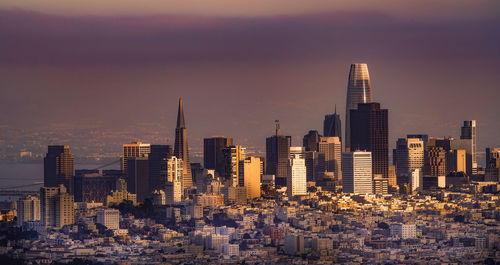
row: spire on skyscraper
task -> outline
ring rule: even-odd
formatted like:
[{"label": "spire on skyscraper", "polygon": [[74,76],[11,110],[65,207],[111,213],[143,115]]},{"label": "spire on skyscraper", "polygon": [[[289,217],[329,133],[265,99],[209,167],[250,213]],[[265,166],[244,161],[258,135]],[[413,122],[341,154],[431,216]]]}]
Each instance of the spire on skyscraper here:
[{"label": "spire on skyscraper", "polygon": [[183,107],[182,98],[179,98],[178,114],[177,119],[177,123],[176,128],[185,128],[185,122],[184,118]]}]

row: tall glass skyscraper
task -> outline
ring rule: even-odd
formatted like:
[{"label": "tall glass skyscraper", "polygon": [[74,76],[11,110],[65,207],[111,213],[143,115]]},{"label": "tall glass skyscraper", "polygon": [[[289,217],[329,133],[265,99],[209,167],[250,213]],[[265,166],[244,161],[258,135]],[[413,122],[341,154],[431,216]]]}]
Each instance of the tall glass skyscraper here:
[{"label": "tall glass skyscraper", "polygon": [[345,143],[345,150],[350,151],[351,136],[350,119],[350,110],[357,109],[359,103],[368,103],[372,102],[372,95],[369,74],[367,64],[351,64],[348,82],[347,91],[346,105],[345,134],[346,136],[344,141]]}]

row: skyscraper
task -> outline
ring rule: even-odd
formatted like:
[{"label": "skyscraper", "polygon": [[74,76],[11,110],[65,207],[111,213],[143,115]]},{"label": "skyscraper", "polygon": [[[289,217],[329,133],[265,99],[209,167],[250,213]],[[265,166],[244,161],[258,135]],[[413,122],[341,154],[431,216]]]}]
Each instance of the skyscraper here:
[{"label": "skyscraper", "polygon": [[305,152],[305,157],[306,169],[307,181],[314,181],[318,182],[324,173],[325,169],[325,155],[326,154],[315,151],[309,151]]},{"label": "skyscraper", "polygon": [[469,175],[478,173],[477,172],[477,161],[476,157],[477,151],[476,128],[476,120],[467,120],[469,121],[464,121],[463,125],[461,128],[461,134],[460,139],[469,139],[470,141],[471,148],[470,149],[470,157],[471,155],[470,167],[468,167],[469,171],[468,173]]},{"label": "skyscraper", "polygon": [[497,182],[500,181],[500,148],[486,148],[486,161],[485,176],[484,180],[487,181]]},{"label": "skyscraper", "polygon": [[166,160],[173,155],[172,145],[151,145],[150,149],[150,153],[148,157],[149,163],[149,191],[150,193],[156,190],[162,190],[166,182]]},{"label": "skyscraper", "polygon": [[67,193],[66,187],[62,184],[57,187],[43,187],[40,189],[41,207],[41,216],[42,224],[46,227],[55,227],[60,228],[65,225],[69,225],[74,223],[74,199],[73,195]]},{"label": "skyscraper", "polygon": [[20,228],[25,222],[32,221],[40,221],[40,212],[41,214],[40,205],[40,200],[38,197],[30,195],[25,196],[27,197],[20,198],[17,202],[17,223]]},{"label": "skyscraper", "polygon": [[310,130],[303,138],[303,147],[305,147],[305,151],[317,151],[319,139],[320,139],[320,135],[319,135],[318,131],[314,130]]},{"label": "skyscraper", "polygon": [[329,115],[325,115],[323,127],[323,136],[328,137],[339,137],[340,141],[342,142],[341,122],[340,115],[337,114],[336,109],[336,105],[335,107],[335,111],[334,113]]},{"label": "skyscraper", "polygon": [[286,182],[289,153],[290,153],[291,140],[291,136],[284,136],[280,135],[280,130],[278,123],[276,129],[276,134],[270,137],[266,138],[266,175],[275,175],[276,185],[281,186],[285,186],[287,182]]},{"label": "skyscraper", "polygon": [[184,165],[183,170],[184,170],[183,181],[183,188],[191,187],[193,184],[189,155],[188,147],[187,134],[187,129],[186,129],[184,116],[182,98],[179,98],[178,114],[177,119],[177,123],[175,131],[175,136],[174,155],[178,158],[183,160]]},{"label": "skyscraper", "polygon": [[182,198],[183,190],[184,188],[182,183],[184,174],[184,165],[183,160],[173,156],[166,160],[167,170],[167,177],[166,175],[167,181],[165,187],[166,204],[172,204],[176,203],[181,202]]},{"label": "skyscraper", "polygon": [[411,181],[411,175],[414,170],[419,169],[422,173],[424,164],[424,145],[422,140],[417,138],[399,138],[396,144],[396,148],[395,155],[397,177],[398,181],[398,185],[409,184]]},{"label": "skyscraper", "polygon": [[204,139],[204,168],[209,169],[214,169],[221,177],[225,172],[225,162],[224,158],[223,149],[229,146],[233,145],[233,139],[231,138],[220,136],[215,136],[213,137]]},{"label": "skyscraper", "polygon": [[127,160],[127,188],[129,192],[137,195],[137,202],[142,202],[150,195],[149,186],[149,162],[147,157],[129,157]]},{"label": "skyscraper", "polygon": [[369,74],[367,64],[359,63],[361,64],[351,64],[350,69],[347,90],[346,106],[345,133],[346,136],[344,141],[345,145],[346,151],[351,151],[351,124],[350,120],[351,110],[357,109],[359,103],[368,103],[372,102],[372,94]]},{"label": "skyscraper", "polygon": [[129,144],[123,144],[122,163],[122,171],[124,175],[125,176],[126,176],[128,172],[127,167],[127,159],[130,157],[147,157],[149,154],[151,149],[150,144],[146,144],[141,142],[133,142]]},{"label": "skyscraper", "polygon": [[351,132],[351,150],[364,150],[372,152],[373,174],[380,174],[384,177],[388,177],[388,109],[380,109],[380,103],[360,103],[357,109],[351,111],[351,118],[350,122],[352,131]]},{"label": "skyscraper", "polygon": [[[238,185],[239,181],[238,176],[239,178],[239,162],[245,159],[245,154],[246,148],[239,145],[235,145],[224,148],[223,150],[225,165],[225,170],[224,177],[226,181],[229,181],[229,185],[234,187]],[[260,163],[259,166],[260,168]]]},{"label": "skyscraper", "polygon": [[70,147],[67,145],[53,145],[48,147],[48,151],[44,160],[44,187],[57,187],[62,183],[71,194],[73,187],[74,163],[74,158],[70,151]]},{"label": "skyscraper", "polygon": [[445,176],[446,170],[446,151],[443,147],[431,146],[428,145],[427,147],[424,166],[424,174],[428,176],[433,176],[437,177],[441,176]]},{"label": "skyscraper", "polygon": [[290,154],[290,158],[288,160],[287,174],[288,174],[286,181],[287,183],[287,194],[289,198],[299,195],[307,195],[307,188],[306,171],[305,160],[302,154],[298,153]]},{"label": "skyscraper", "polygon": [[318,146],[319,152],[324,154],[324,170],[328,172],[333,172],[335,177],[337,181],[341,182],[342,177],[341,170],[341,147],[342,149],[341,143],[339,137],[321,137]]},{"label": "skyscraper", "polygon": [[361,151],[357,151],[355,152],[346,152],[342,153],[342,174],[343,192],[350,193],[371,194],[373,191],[372,161],[371,152]]},{"label": "skyscraper", "polygon": [[246,188],[246,193],[247,199],[252,199],[261,197],[261,188],[260,165],[260,158],[251,156],[249,156],[242,160],[239,161],[239,186],[242,186]]}]

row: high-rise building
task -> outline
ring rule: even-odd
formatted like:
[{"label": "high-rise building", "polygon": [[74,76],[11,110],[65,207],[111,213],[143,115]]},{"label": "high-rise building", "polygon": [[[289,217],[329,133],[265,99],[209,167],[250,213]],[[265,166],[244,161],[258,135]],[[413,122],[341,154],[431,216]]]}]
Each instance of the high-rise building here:
[{"label": "high-rise building", "polygon": [[345,145],[346,151],[351,151],[351,124],[350,120],[351,110],[357,109],[359,103],[370,103],[372,100],[372,92],[367,64],[361,64],[351,64],[350,69],[347,90],[346,106],[345,133],[346,136],[344,141]]},{"label": "high-rise building", "polygon": [[260,158],[251,156],[249,156],[242,160],[239,161],[239,186],[242,186],[246,188],[246,193],[247,199],[252,199],[261,197],[261,185],[260,162]]},{"label": "high-rise building", "polygon": [[150,152],[148,157],[149,163],[149,191],[150,193],[156,190],[162,190],[166,182],[166,160],[173,155],[173,150],[171,145],[150,145]]},{"label": "high-rise building", "polygon": [[486,148],[486,161],[485,176],[484,180],[486,181],[493,182],[499,182],[500,180],[500,148]]},{"label": "high-rise building", "polygon": [[128,158],[133,157],[147,157],[149,154],[151,149],[150,144],[146,144],[141,142],[133,142],[129,144],[123,144],[123,149],[121,165],[124,176],[126,176],[128,172],[127,163]]},{"label": "high-rise building", "polygon": [[231,138],[220,136],[215,136],[213,137],[204,139],[204,168],[209,169],[213,169],[221,176],[225,174],[225,161],[224,156],[223,149],[232,145],[233,145],[233,139]]},{"label": "high-rise building", "polygon": [[466,150],[462,149],[457,149],[453,150],[453,149],[446,153],[446,175],[448,175],[448,173],[455,172],[462,172],[466,173],[467,171],[467,159]]},{"label": "high-rise building", "polygon": [[42,224],[46,227],[53,227],[60,228],[66,225],[74,224],[74,199],[73,195],[67,193],[66,187],[62,184],[58,187],[43,187],[40,189],[41,207],[41,216]]},{"label": "high-rise building", "polygon": [[348,193],[371,194],[373,191],[372,160],[372,156],[371,152],[363,151],[358,151],[354,152],[346,152],[342,153],[342,174],[343,192]]},{"label": "high-rise building", "polygon": [[246,155],[245,154],[246,148],[239,145],[233,145],[223,149],[224,158],[225,164],[225,169],[224,178],[229,185],[234,187],[238,185],[239,181],[238,177],[239,175],[239,162],[245,159]]},{"label": "high-rise building", "polygon": [[380,109],[380,103],[360,103],[357,109],[351,110],[350,119],[351,127],[350,144],[351,150],[364,150],[372,153],[372,168],[373,174],[380,174],[384,177],[388,178],[388,109]]},{"label": "high-rise building", "polygon": [[180,98],[179,101],[177,121],[175,132],[175,136],[174,155],[175,156],[183,161],[184,165],[183,169],[184,171],[183,179],[182,184],[183,182],[183,188],[185,188],[193,186],[193,182],[192,178],[191,167],[189,156],[188,144],[187,135],[187,130],[184,117],[183,108],[182,98]]},{"label": "high-rise building", "polygon": [[410,174],[411,182],[410,180],[411,187],[411,191],[421,191],[423,188],[423,173],[421,169],[419,168],[412,170]]},{"label": "high-rise building", "polygon": [[17,224],[20,228],[25,222],[34,221],[40,221],[41,219],[40,199],[36,196],[28,195],[26,197],[20,198],[17,202]]},{"label": "high-rise building", "polygon": [[391,186],[395,186],[397,185],[397,181],[396,166],[394,165],[389,165],[388,172],[388,185]]},{"label": "high-rise building", "polygon": [[319,135],[318,131],[314,130],[310,130],[303,138],[303,147],[305,147],[305,151],[317,151],[319,139],[320,139],[320,135]]},{"label": "high-rise building", "polygon": [[418,138],[398,138],[396,145],[395,157],[396,167],[396,172],[398,181],[398,185],[402,185],[410,183],[411,181],[410,177],[412,172],[416,169],[423,171],[424,161],[424,145],[422,140]]},{"label": "high-rise building", "polygon": [[299,195],[307,195],[307,182],[305,160],[302,154],[298,153],[290,154],[287,170],[287,194],[289,198]]},{"label": "high-rise building", "polygon": [[470,170],[471,174],[476,174],[477,172],[477,161],[476,157],[477,151],[476,127],[476,120],[468,120],[463,122],[463,126],[461,128],[461,134],[460,139],[467,139],[471,140],[471,149],[470,153],[471,157],[471,166]]},{"label": "high-rise building", "polygon": [[335,111],[333,114],[325,115],[323,126],[323,136],[326,137],[339,137],[340,141],[342,142],[341,122],[340,115],[337,114],[336,109],[336,105],[335,107]]},{"label": "high-rise building", "polygon": [[320,153],[324,154],[324,170],[327,172],[333,172],[335,177],[340,183],[342,178],[341,163],[341,152],[342,146],[339,137],[321,137],[318,144],[318,148]]},{"label": "high-rise building", "polygon": [[276,186],[285,186],[287,182],[286,182],[288,163],[289,154],[291,143],[291,136],[284,136],[280,135],[279,123],[277,125],[276,130],[276,134],[270,137],[266,138],[266,175],[275,175]]},{"label": "high-rise building", "polygon": [[185,172],[183,168],[185,163],[180,159],[174,156],[166,160],[167,167],[167,177],[166,175],[167,180],[165,188],[165,195],[167,204],[171,204],[178,203],[182,201],[182,196],[184,188],[183,183],[182,183]]},{"label": "high-rise building", "polygon": [[128,192],[131,193],[136,194],[137,198],[137,202],[143,202],[150,195],[149,188],[149,161],[147,157],[129,157],[127,160],[127,184]]},{"label": "high-rise building", "polygon": [[434,176],[438,177],[441,176],[445,176],[446,172],[446,151],[443,147],[431,146],[428,145],[427,148],[424,164],[424,175],[430,176]]},{"label": "high-rise building", "polygon": [[305,153],[306,173],[307,177],[307,181],[319,181],[325,171],[325,155],[326,154],[315,151],[309,151]]},{"label": "high-rise building", "polygon": [[67,145],[52,145],[48,147],[48,151],[44,159],[44,187],[58,187],[61,183],[65,186],[68,192],[72,193],[73,185],[74,163],[74,158],[70,151],[70,147]]},{"label": "high-rise building", "polygon": [[385,178],[380,175],[381,174],[375,174],[373,180],[373,193],[376,194],[386,194],[388,193],[388,189],[389,183],[388,178]]}]

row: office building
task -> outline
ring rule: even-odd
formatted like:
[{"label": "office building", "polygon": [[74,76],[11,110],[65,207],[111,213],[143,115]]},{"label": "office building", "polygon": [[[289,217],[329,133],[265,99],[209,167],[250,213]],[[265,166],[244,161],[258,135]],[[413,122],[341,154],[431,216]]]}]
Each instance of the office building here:
[{"label": "office building", "polygon": [[320,137],[318,131],[314,130],[310,130],[303,138],[303,146],[305,149],[305,151],[317,151],[319,141]]},{"label": "office building", "polygon": [[350,123],[351,123],[350,147],[352,151],[359,150],[364,150],[372,153],[372,168],[373,174],[380,174],[384,177],[388,177],[388,109],[381,109],[379,103],[367,103],[365,104],[359,104],[357,109],[351,111]]},{"label": "office building", "polygon": [[334,114],[326,115],[325,116],[323,126],[323,136],[326,137],[339,137],[340,141],[342,142],[341,122],[340,115],[337,114],[336,109],[336,105]]},{"label": "office building", "polygon": [[410,187],[412,192],[417,191],[422,191],[423,187],[423,173],[421,169],[419,168],[415,169],[410,172],[411,183],[410,181]]},{"label": "office building", "polygon": [[40,191],[41,217],[42,223],[45,227],[51,227],[60,228],[66,225],[74,224],[74,198],[72,194],[67,193],[66,187],[62,184],[60,184],[59,187],[42,187]]},{"label": "office building", "polygon": [[149,163],[149,193],[150,193],[156,190],[162,190],[166,183],[166,160],[173,155],[173,149],[171,145],[150,145],[150,152],[148,157]]},{"label": "office building", "polygon": [[307,181],[317,181],[321,180],[322,176],[322,175],[325,171],[325,155],[326,154],[315,151],[307,151],[309,152],[305,152],[305,156],[306,170]]},{"label": "office building", "polygon": [[290,154],[289,162],[287,170],[288,174],[287,179],[287,194],[289,198],[299,195],[307,195],[307,182],[305,160],[303,155],[298,153]]},{"label": "office building", "polygon": [[373,178],[373,193],[376,194],[388,194],[388,189],[389,183],[388,178],[385,178],[380,175],[381,174],[375,174]]},{"label": "office building", "polygon": [[261,195],[261,185],[260,162],[260,158],[251,156],[249,156],[244,159],[239,161],[239,172],[238,170],[239,178],[239,186],[242,186],[246,188],[246,198],[249,199],[259,198]]},{"label": "office building", "polygon": [[184,172],[182,183],[184,188],[193,186],[193,182],[192,178],[191,167],[189,156],[188,143],[187,134],[187,130],[184,117],[183,109],[183,105],[182,98],[180,98],[179,101],[177,121],[175,132],[174,156],[182,160],[184,164],[183,168]]},{"label": "office building", "polygon": [[28,195],[21,198],[17,201],[17,224],[20,228],[25,222],[38,221],[42,220],[41,219],[40,213],[41,215],[40,199],[36,196]]},{"label": "office building", "polygon": [[484,181],[495,182],[500,182],[500,148],[486,148],[486,163],[485,176]]},{"label": "office building", "polygon": [[395,186],[397,185],[397,181],[396,166],[394,165],[389,165],[388,172],[388,178],[389,186]]},{"label": "office building", "polygon": [[446,152],[443,147],[429,146],[428,144],[425,158],[424,169],[424,175],[431,176],[445,176],[446,172]]},{"label": "office building", "polygon": [[123,148],[121,165],[122,171],[124,176],[126,176],[128,172],[127,163],[128,165],[128,158],[133,157],[146,157],[149,155],[150,151],[150,144],[146,144],[141,142],[133,142],[129,144],[123,144]]},{"label": "office building", "polygon": [[150,195],[149,188],[149,162],[148,157],[128,157],[127,162],[127,174],[126,172],[127,179],[126,179],[128,191],[130,193],[136,194],[137,198],[137,202],[141,203]]},{"label": "office building", "polygon": [[174,156],[170,157],[172,158],[167,159],[167,174],[166,178],[167,180],[165,188],[165,195],[167,204],[173,204],[181,202],[184,189],[183,183],[182,183],[185,172],[183,166],[184,168],[184,162],[180,159]]},{"label": "office building", "polygon": [[65,186],[68,192],[72,193],[73,186],[74,164],[74,159],[73,155],[70,151],[70,147],[67,145],[50,145],[44,159],[44,187],[58,187],[61,183]]},{"label": "office building", "polygon": [[417,169],[423,172],[424,162],[424,145],[422,140],[418,138],[401,138],[397,140],[395,153],[396,171],[398,181],[397,182],[398,185],[403,185],[411,182],[410,176],[413,171]]},{"label": "office building", "polygon": [[[225,164],[225,169],[224,178],[227,184],[234,187],[238,185],[239,181],[238,177],[239,175],[239,162],[245,159],[245,154],[246,148],[239,145],[233,145],[223,149],[224,158]],[[260,163],[259,165],[259,171],[260,169]]]},{"label": "office building", "polygon": [[466,173],[467,171],[467,159],[466,150],[462,149],[458,149],[454,150],[453,149],[446,153],[446,175],[448,175],[448,173],[455,172],[462,172]]},{"label": "office building", "polygon": [[468,120],[463,122],[463,126],[461,128],[461,134],[460,139],[466,139],[470,140],[470,146],[471,144],[470,151],[471,160],[470,163],[469,172],[466,172],[470,175],[475,174],[477,174],[477,167],[478,167],[476,155],[477,153],[476,124],[476,120]]},{"label": "office building", "polygon": [[118,230],[119,228],[120,213],[118,209],[100,209],[98,210],[97,211],[96,218],[96,222],[103,225],[108,229],[114,230]]},{"label": "office building", "polygon": [[354,152],[346,152],[342,153],[342,175],[343,192],[347,193],[370,194],[373,192],[372,161],[372,156],[371,152],[363,151],[358,151]]},{"label": "office building", "polygon": [[221,176],[225,174],[225,161],[224,156],[223,149],[233,145],[233,139],[231,138],[220,136],[215,136],[213,137],[204,139],[204,168],[214,170]]},{"label": "office building", "polygon": [[276,129],[276,134],[270,137],[266,138],[266,175],[275,175],[276,186],[285,186],[286,182],[288,163],[289,154],[291,143],[291,136],[284,136],[280,135],[280,130],[278,123]]},{"label": "office building", "polygon": [[341,162],[341,152],[342,146],[339,137],[321,137],[318,146],[318,151],[324,155],[324,170],[327,172],[333,172],[335,179],[340,183],[342,179]]},{"label": "office building", "polygon": [[359,103],[368,103],[372,102],[372,92],[369,74],[367,64],[351,64],[350,69],[348,82],[347,89],[346,106],[345,133],[346,136],[344,141],[345,143],[345,151],[351,151],[351,124],[350,120],[351,110],[357,109]]}]

